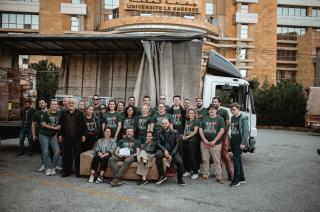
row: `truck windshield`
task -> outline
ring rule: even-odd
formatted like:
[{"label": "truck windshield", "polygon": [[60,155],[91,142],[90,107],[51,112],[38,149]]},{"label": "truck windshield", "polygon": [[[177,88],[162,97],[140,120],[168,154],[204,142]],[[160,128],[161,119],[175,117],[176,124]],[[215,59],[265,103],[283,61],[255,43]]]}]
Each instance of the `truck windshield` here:
[{"label": "truck windshield", "polygon": [[245,91],[246,93],[246,87],[244,86],[227,86],[227,87],[224,85],[217,85],[216,88],[216,96],[220,97],[222,101],[222,106],[227,107],[229,108],[230,104],[236,102],[240,105],[241,105],[241,110],[244,111],[247,109],[246,106],[246,96]]}]

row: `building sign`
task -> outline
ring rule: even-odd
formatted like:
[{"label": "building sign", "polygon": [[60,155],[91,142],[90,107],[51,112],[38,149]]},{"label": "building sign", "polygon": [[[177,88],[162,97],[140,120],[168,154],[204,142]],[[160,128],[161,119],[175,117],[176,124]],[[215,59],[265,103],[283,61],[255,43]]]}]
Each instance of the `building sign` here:
[{"label": "building sign", "polygon": [[199,13],[199,9],[198,0],[128,0],[124,6],[125,6],[125,10],[149,11],[172,12],[191,13]]}]

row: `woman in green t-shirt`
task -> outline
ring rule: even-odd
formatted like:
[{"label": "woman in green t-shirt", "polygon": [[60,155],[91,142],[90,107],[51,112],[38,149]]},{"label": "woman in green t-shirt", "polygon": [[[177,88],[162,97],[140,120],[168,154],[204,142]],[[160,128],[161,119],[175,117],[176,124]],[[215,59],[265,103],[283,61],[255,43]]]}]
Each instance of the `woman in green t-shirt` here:
[{"label": "woman in green t-shirt", "polygon": [[116,104],[115,100],[110,100],[108,104],[108,108],[106,113],[103,116],[104,118],[103,129],[108,126],[111,130],[111,137],[116,140],[117,140],[118,137],[120,132],[122,123],[122,118],[120,113],[116,111]]},{"label": "woman in green t-shirt", "polygon": [[[44,114],[41,121],[42,128],[40,129],[39,136],[39,140],[41,145],[42,151],[42,156],[47,177],[48,176],[57,174],[56,173],[56,168],[58,161],[60,153],[60,150],[58,142],[57,135],[61,127],[58,123],[59,123],[60,113],[58,110],[58,104],[57,100],[52,100],[50,104],[50,107],[48,111],[44,113]],[[49,145],[50,145],[53,151],[54,155],[52,160],[52,162],[50,157],[49,156]]]},{"label": "woman in green t-shirt", "polygon": [[189,119],[185,121],[185,125],[183,137],[183,146],[184,152],[187,157],[184,157],[184,164],[186,172],[185,171],[184,176],[188,176],[192,174],[191,179],[197,179],[198,177],[198,167],[196,158],[198,155],[196,151],[197,151],[198,140],[197,136],[199,125],[198,121],[195,117],[197,112],[193,109],[189,109],[188,111],[188,115]]},{"label": "woman in green t-shirt", "polygon": [[122,122],[121,139],[126,133],[126,129],[130,127],[132,127],[134,129],[134,133],[135,133],[134,137],[137,138],[137,134],[138,122],[134,106],[128,106],[125,110],[123,120],[122,118]]},{"label": "woman in green t-shirt", "polygon": [[138,116],[138,127],[137,131],[138,136],[138,140],[142,146],[146,141],[146,138],[147,132],[149,128],[150,121],[149,108],[151,108],[147,105],[143,105],[141,109],[142,114]]}]

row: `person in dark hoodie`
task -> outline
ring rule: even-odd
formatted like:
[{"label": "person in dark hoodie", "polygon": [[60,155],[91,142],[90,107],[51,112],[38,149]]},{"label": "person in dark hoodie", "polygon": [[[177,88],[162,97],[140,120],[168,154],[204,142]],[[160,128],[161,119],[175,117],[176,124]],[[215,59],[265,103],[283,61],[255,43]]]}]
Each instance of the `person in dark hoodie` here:
[{"label": "person in dark hoodie", "polygon": [[59,137],[59,142],[62,142],[63,146],[63,173],[62,177],[67,177],[72,174],[72,169],[73,159],[75,160],[76,176],[80,178],[80,156],[82,147],[80,142],[85,142],[86,138],[85,139],[86,125],[83,113],[76,109],[76,99],[71,97],[68,101],[68,110],[62,114],[59,120],[59,125],[61,125],[61,129]]},{"label": "person in dark hoodie", "polygon": [[237,103],[233,103],[230,107],[232,115],[233,115],[231,119],[231,147],[233,155],[234,173],[234,175],[233,180],[229,187],[235,187],[240,185],[241,184],[246,182],[242,165],[241,156],[242,151],[248,147],[250,134],[249,136],[249,130],[248,117],[241,113],[240,111],[240,107]]},{"label": "person in dark hoodie", "polygon": [[157,142],[156,161],[157,167],[159,174],[159,178],[156,184],[160,184],[166,180],[167,178],[165,175],[164,169],[163,158],[165,158],[172,163],[177,167],[177,174],[178,184],[182,186],[186,185],[182,178],[183,178],[183,175],[184,169],[182,160],[179,154],[179,136],[177,130],[171,129],[169,120],[167,118],[163,118],[162,121],[162,128],[157,135]]},{"label": "person in dark hoodie", "polygon": [[94,107],[92,106],[88,106],[84,115],[86,125],[87,129],[86,128],[85,138],[86,136],[85,142],[82,143],[82,152],[87,151],[92,149],[98,138],[98,137],[101,133],[101,126],[99,118],[94,113]]}]

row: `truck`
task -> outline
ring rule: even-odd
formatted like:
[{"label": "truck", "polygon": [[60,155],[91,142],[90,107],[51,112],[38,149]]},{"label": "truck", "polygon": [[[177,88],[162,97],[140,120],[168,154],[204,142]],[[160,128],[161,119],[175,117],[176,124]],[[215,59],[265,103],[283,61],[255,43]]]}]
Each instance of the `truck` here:
[{"label": "truck", "polygon": [[204,106],[207,107],[209,106],[211,102],[213,97],[220,97],[222,100],[222,104],[223,108],[227,110],[230,116],[231,114],[229,107],[230,103],[236,102],[241,105],[241,109],[242,113],[248,116],[250,133],[249,146],[245,152],[253,153],[255,150],[256,139],[257,135],[256,120],[256,113],[254,105],[254,100],[250,89],[249,82],[243,79],[241,74],[239,70],[231,63],[221,55],[214,51],[210,51],[207,64],[207,71],[204,78],[203,95]]},{"label": "truck", "polygon": [[305,125],[307,128],[320,129],[320,87],[311,87],[308,89],[307,100],[307,105],[305,119]]}]

